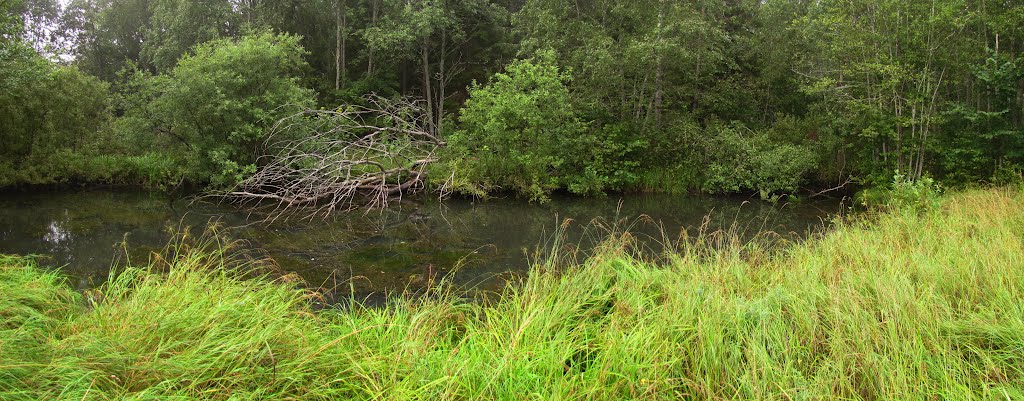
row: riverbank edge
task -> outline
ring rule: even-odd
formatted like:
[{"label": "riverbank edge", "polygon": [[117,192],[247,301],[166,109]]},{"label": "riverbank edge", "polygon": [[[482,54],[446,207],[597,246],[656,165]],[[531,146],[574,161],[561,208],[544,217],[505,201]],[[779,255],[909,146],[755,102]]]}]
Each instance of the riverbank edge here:
[{"label": "riverbank edge", "polygon": [[[751,200],[798,202],[815,199],[834,199],[853,198],[861,191],[869,187],[853,184],[849,184],[834,188],[827,188],[826,184],[820,184],[821,191],[817,190],[818,186],[808,187],[795,194],[784,194],[767,196],[753,191],[746,191],[718,194],[705,192],[696,187],[682,189],[665,186],[659,187],[648,185],[639,185],[621,190],[601,192],[597,194],[586,195],[576,194],[562,188],[549,194],[548,200],[555,198],[612,198],[633,195],[679,195]],[[198,198],[221,199],[219,193],[206,190],[196,184],[184,184],[169,188],[145,184],[76,181],[44,184],[14,184],[0,187],[0,194],[45,193],[57,193],[66,191],[83,192],[98,190],[137,191],[166,195],[175,198]],[[485,196],[473,195],[458,192],[447,194],[449,198],[486,201],[496,199],[516,199],[529,200],[529,196],[509,190],[489,193]],[[438,194],[434,189],[429,189],[415,194],[411,197],[406,196],[402,199],[436,199]]]},{"label": "riverbank edge", "polygon": [[398,299],[385,308],[352,307],[313,312],[316,295],[285,279],[244,280],[238,273],[250,266],[229,255],[231,248],[215,242],[195,245],[182,241],[148,263],[118,272],[106,286],[81,294],[72,291],[59,275],[37,269],[29,257],[0,257],[0,291],[10,295],[0,301],[0,399],[521,399],[525,395],[545,399],[1012,399],[1024,396],[1024,240],[1024,197],[1017,189],[986,189],[945,195],[933,209],[904,208],[838,223],[832,232],[779,251],[717,233],[682,246],[659,264],[644,262],[629,250],[629,234],[613,234],[595,256],[579,261],[564,253],[536,261],[531,275],[488,304],[466,303],[440,285],[430,297]]},{"label": "riverbank edge", "polygon": [[[223,189],[210,188],[210,182],[198,182],[188,179],[180,172],[142,167],[149,158],[161,158],[151,153],[143,156],[98,157],[94,160],[84,159],[77,155],[70,158],[79,164],[85,163],[88,167],[77,167],[61,174],[33,174],[41,177],[0,180],[0,194],[7,192],[39,192],[69,190],[88,190],[100,188],[111,188],[165,193],[174,196],[216,196],[224,193]],[[617,189],[608,188],[597,192],[585,194],[575,193],[566,188],[557,188],[546,194],[540,200],[553,196],[567,196],[585,198],[638,194],[663,194],[759,198],[763,200],[778,199],[794,200],[817,196],[850,197],[868,187],[851,179],[845,183],[839,184],[808,179],[798,190],[791,193],[762,193],[753,189],[719,192],[705,190],[700,181],[685,174],[660,174],[660,170],[644,170],[636,173],[642,178],[633,183]],[[509,188],[490,188],[487,192],[474,191],[454,191],[446,195],[466,198],[512,198],[531,199],[534,195]],[[446,183],[428,180],[418,195],[436,197]],[[88,164],[102,162],[116,164],[120,167],[111,170]],[[169,163],[165,160],[155,164]]]}]

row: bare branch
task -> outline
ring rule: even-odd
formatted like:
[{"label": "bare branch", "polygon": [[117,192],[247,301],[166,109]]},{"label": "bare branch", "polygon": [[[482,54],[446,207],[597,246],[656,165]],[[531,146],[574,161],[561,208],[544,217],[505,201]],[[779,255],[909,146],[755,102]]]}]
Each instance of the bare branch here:
[{"label": "bare branch", "polygon": [[274,124],[266,141],[265,154],[259,158],[259,168],[255,174],[224,195],[226,199],[234,203],[267,210],[269,221],[298,214],[304,218],[325,217],[331,213],[362,208],[381,208],[406,194],[424,190],[427,167],[435,161],[437,152],[445,143],[428,130],[430,119],[420,101],[407,99],[393,100],[373,95],[366,97],[364,105],[345,105],[333,110],[303,110],[282,119]]},{"label": "bare branch", "polygon": [[854,179],[853,176],[848,176],[848,178],[842,183],[832,188],[826,189],[811,195],[812,198],[816,197],[821,196],[827,193],[836,191],[841,190],[853,182]]}]

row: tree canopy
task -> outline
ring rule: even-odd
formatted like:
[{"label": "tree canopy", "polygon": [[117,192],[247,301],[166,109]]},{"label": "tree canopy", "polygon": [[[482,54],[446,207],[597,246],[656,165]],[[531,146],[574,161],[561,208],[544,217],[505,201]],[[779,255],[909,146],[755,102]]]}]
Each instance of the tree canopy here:
[{"label": "tree canopy", "polygon": [[[312,1],[188,0],[5,0],[0,29],[0,115],[6,171],[47,166],[47,175],[5,172],[4,183],[13,184],[121,176],[126,181],[228,185],[259,169],[266,132],[287,106],[329,110],[364,103],[368,95],[419,100],[428,134],[445,139],[444,160],[430,170],[433,176],[462,179],[457,187],[469,193],[513,191],[541,200],[557,189],[586,194],[623,190],[790,193],[833,187],[843,183],[884,184],[897,175],[914,180],[928,175],[948,185],[1001,181],[1021,176],[1024,154],[1024,5],[998,0],[769,1],[745,0],[318,0]],[[70,152],[89,162],[71,169],[55,155]],[[82,171],[113,166],[121,173],[86,174]]]}]

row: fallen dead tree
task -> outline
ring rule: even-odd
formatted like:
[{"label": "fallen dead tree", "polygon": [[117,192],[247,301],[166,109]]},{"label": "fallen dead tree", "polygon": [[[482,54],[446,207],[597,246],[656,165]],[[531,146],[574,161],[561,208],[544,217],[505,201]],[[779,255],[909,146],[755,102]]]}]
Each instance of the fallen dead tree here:
[{"label": "fallen dead tree", "polygon": [[418,101],[408,99],[394,100],[372,95],[359,105],[346,105],[333,110],[302,110],[278,121],[270,131],[265,154],[260,157],[256,173],[225,194],[226,199],[234,203],[261,209],[272,219],[298,214],[307,219],[360,208],[379,208],[404,196],[425,189],[426,168],[436,160],[437,151],[445,144],[430,129],[430,116]]}]

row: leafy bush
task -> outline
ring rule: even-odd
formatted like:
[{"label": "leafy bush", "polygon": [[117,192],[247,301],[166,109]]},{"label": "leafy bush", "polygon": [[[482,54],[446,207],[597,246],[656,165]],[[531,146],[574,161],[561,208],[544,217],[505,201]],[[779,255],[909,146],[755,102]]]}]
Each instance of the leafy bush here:
[{"label": "leafy bush", "polygon": [[870,209],[887,210],[910,210],[918,212],[922,212],[935,209],[940,205],[942,192],[941,187],[931,178],[926,176],[915,181],[896,171],[890,184],[866,189],[860,192],[857,197],[858,203],[862,206]]},{"label": "leafy bush", "polygon": [[942,130],[945,137],[935,143],[938,169],[945,183],[959,184],[990,180],[1000,183],[1013,176],[1012,170],[1024,168],[1024,131],[1019,122],[1018,84],[1024,76],[1024,58],[1014,58],[991,49],[983,62],[971,66],[971,73],[980,88],[984,90],[984,102],[978,103],[971,101],[953,103],[944,114]]},{"label": "leafy bush", "polygon": [[[28,50],[17,52],[17,57],[3,62],[4,70],[0,72],[0,85],[4,90],[0,98],[0,185],[65,183],[73,181],[142,184],[157,186],[174,185],[184,180],[226,186],[251,173],[263,142],[266,128],[291,111],[282,106],[313,107],[313,93],[300,85],[297,76],[306,68],[298,37],[264,33],[233,40],[218,40],[198,46],[194,55],[184,57],[169,75],[153,76],[134,69],[122,74],[118,96],[111,98],[107,84],[72,67],[59,66]],[[110,109],[123,114],[111,124]]]},{"label": "leafy bush", "polygon": [[802,181],[815,168],[817,161],[815,154],[806,146],[774,140],[767,132],[755,132],[739,125],[726,125],[709,127],[709,137],[703,145],[707,163],[702,189],[711,193],[732,193],[744,191],[756,191],[766,198],[773,194],[790,193],[797,191]]},{"label": "leafy bush", "polygon": [[592,152],[584,170],[586,174],[582,177],[568,176],[568,187],[571,192],[583,194],[594,194],[608,190],[621,190],[635,187],[639,181],[642,162],[652,150],[652,144],[649,138],[635,134],[641,130],[629,123],[620,123],[616,124],[607,124],[596,130],[593,135],[581,138],[587,141],[585,148]]},{"label": "leafy bush", "polygon": [[134,124],[128,124],[127,131],[157,132],[165,136],[163,143],[181,148],[183,161],[191,179],[220,186],[230,185],[251,171],[262,146],[267,128],[293,110],[285,106],[310,107],[314,106],[314,93],[300,85],[298,76],[307,67],[303,59],[304,52],[297,36],[261,33],[234,40],[227,39],[211,41],[196,47],[194,54],[183,57],[169,75],[144,78],[153,100],[128,113]]},{"label": "leafy bush", "polygon": [[83,73],[73,66],[59,66],[32,52],[20,52],[12,59],[3,61],[0,73],[0,180],[0,186],[19,184],[44,184],[62,181],[69,173],[67,154],[94,154],[105,145],[108,138],[106,128],[109,121],[107,85],[96,78]]},{"label": "leafy bush", "polygon": [[553,54],[548,54],[534,59],[516,61],[509,65],[506,73],[497,73],[487,85],[473,85],[460,117],[461,129],[448,138],[448,154],[442,168],[447,168],[457,184],[456,190],[477,194],[498,190],[510,190],[527,195],[534,200],[544,200],[552,190],[567,187],[578,193],[590,192],[596,187],[601,187],[596,171],[588,168],[595,157],[591,147],[597,140],[586,135],[586,126],[578,117],[571,103],[566,83],[571,78],[552,62]]}]

